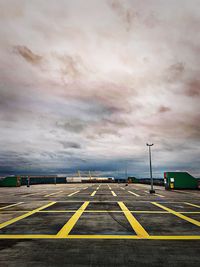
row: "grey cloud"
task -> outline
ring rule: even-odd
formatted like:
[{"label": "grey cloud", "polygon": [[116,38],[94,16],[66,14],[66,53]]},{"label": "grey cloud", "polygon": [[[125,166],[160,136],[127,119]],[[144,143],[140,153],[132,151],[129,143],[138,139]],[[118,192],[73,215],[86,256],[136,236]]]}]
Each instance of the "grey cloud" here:
[{"label": "grey cloud", "polygon": [[86,124],[82,121],[75,119],[73,120],[66,121],[56,122],[56,126],[70,132],[74,132],[79,133],[83,131],[86,126]]},{"label": "grey cloud", "polygon": [[128,1],[116,0],[108,0],[108,2],[110,6],[118,17],[119,16],[120,20],[121,19],[125,26],[125,29],[128,31],[130,31],[131,28],[135,19],[138,15],[130,6],[127,6]]},{"label": "grey cloud", "polygon": [[66,148],[80,149],[81,147],[81,145],[75,142],[60,141],[60,142],[66,150]]},{"label": "grey cloud", "polygon": [[41,63],[42,59],[42,56],[38,55],[37,54],[32,52],[29,48],[25,46],[17,45],[18,46],[14,46],[14,50],[13,51],[18,54],[22,57],[29,63],[34,64],[32,65],[37,65]]},{"label": "grey cloud", "polygon": [[[86,169],[90,168],[112,171],[124,160],[131,158],[133,165],[131,171],[146,174],[146,141],[150,139],[155,145],[156,172],[160,175],[164,167],[194,168],[196,173],[200,173],[197,163],[199,152],[200,133],[199,124],[200,117],[199,100],[199,42],[198,27],[200,8],[196,0],[159,1],[121,0],[111,1],[106,0],[68,1],[62,0],[58,3],[52,0],[47,1],[31,0],[27,2],[14,0],[3,3],[1,8],[0,45],[0,125],[1,167],[13,170],[28,166],[42,171],[75,170],[80,166]],[[181,155],[181,149],[185,154]]]},{"label": "grey cloud", "polygon": [[185,94],[190,97],[196,97],[200,96],[200,79],[196,78],[198,79],[194,79],[190,81],[186,84],[186,87]]},{"label": "grey cloud", "polygon": [[168,112],[171,110],[169,107],[164,106],[160,106],[159,110],[158,111],[159,113],[163,113]]}]

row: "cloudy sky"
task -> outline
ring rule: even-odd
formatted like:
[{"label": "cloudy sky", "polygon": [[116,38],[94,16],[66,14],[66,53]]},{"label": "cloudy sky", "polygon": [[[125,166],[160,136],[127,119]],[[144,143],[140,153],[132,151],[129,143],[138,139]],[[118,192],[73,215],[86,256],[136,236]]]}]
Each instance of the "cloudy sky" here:
[{"label": "cloudy sky", "polygon": [[153,142],[153,162],[154,176],[159,177],[167,170],[177,170],[188,171],[200,177],[200,59],[200,0],[58,0],[0,0],[0,173],[27,172],[49,172],[62,173],[80,170],[90,170],[103,174],[123,175],[126,165],[130,174],[146,178],[149,174],[147,142]]}]

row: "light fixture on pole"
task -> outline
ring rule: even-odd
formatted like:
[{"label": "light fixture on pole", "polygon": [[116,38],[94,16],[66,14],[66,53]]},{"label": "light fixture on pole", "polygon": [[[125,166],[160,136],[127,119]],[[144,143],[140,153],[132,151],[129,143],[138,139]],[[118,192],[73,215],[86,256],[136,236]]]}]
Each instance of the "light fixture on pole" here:
[{"label": "light fixture on pole", "polygon": [[147,144],[149,143],[145,144],[149,147],[149,157],[150,167],[150,171],[151,185],[151,189],[149,191],[151,194],[156,192],[155,191],[153,188],[153,183],[152,170],[151,155],[151,147],[155,144],[151,143],[153,144]]}]

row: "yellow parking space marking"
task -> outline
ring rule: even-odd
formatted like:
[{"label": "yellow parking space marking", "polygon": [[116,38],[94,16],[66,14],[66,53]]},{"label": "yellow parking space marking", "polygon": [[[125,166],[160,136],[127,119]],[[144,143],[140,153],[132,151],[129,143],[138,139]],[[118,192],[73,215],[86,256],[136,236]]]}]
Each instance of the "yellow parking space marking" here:
[{"label": "yellow parking space marking", "polygon": [[129,193],[135,195],[136,197],[140,197],[141,196],[131,191],[128,191]]},{"label": "yellow parking space marking", "polygon": [[195,207],[200,208],[200,206],[198,205],[186,202],[185,203],[185,204]]},{"label": "yellow parking space marking", "polygon": [[5,227],[18,221],[30,216],[41,210],[53,205],[54,204],[57,202],[51,202],[47,204],[36,209],[22,215],[18,217],[12,219],[1,224],[0,225],[0,229],[4,228]]},{"label": "yellow parking space marking", "polygon": [[113,196],[117,196],[115,192],[113,191],[111,191],[111,192]]},{"label": "yellow parking space marking", "polygon": [[140,239],[140,237],[136,235],[68,235],[68,237],[66,238],[73,239]]},{"label": "yellow parking space marking", "polygon": [[[84,213],[119,213],[123,213],[123,211],[121,210],[85,210]],[[148,211],[142,210],[137,210],[139,211],[134,210],[130,210],[131,213],[136,213],[157,214],[166,214],[169,212],[167,211],[152,211],[146,210]],[[71,213],[69,212],[73,213],[77,211],[78,210],[40,210],[42,211],[38,211],[38,213]],[[200,214],[200,212],[192,211],[183,211],[178,213],[182,214]],[[16,213],[21,213],[28,212],[31,210],[12,210],[12,212]],[[6,214],[11,212],[10,210],[4,210],[0,213]]]},{"label": "yellow parking space marking", "polygon": [[108,187],[111,191],[111,188],[108,184]]},{"label": "yellow parking space marking", "polygon": [[134,235],[67,235],[66,237],[62,237],[55,235],[41,235],[43,234],[37,235],[25,235],[15,234],[17,235],[9,234],[3,234],[5,235],[0,235],[0,239],[62,239],[60,238],[69,239],[133,239],[160,240],[200,240],[200,236],[175,236],[148,236],[144,238]]},{"label": "yellow parking space marking", "polygon": [[200,226],[200,222],[196,220],[190,218],[180,213],[173,210],[162,205],[155,202],[150,202],[153,204],[167,211],[172,214],[173,214],[178,217],[191,223],[197,226]]},{"label": "yellow parking space marking", "polygon": [[123,202],[118,202],[118,203],[120,207],[124,213],[126,217],[133,229],[139,237],[144,238],[148,237],[149,235],[146,231],[142,226],[136,219],[128,209]]},{"label": "yellow parking space marking", "polygon": [[23,202],[19,202],[17,203],[8,205],[0,208],[0,210],[2,210],[15,206],[25,203]]},{"label": "yellow parking space marking", "polygon": [[81,191],[76,191],[68,195],[68,197],[72,196],[78,193],[79,192]]},{"label": "yellow parking space marking", "polygon": [[131,235],[68,235],[68,237],[66,238],[73,239],[141,239],[158,240],[200,240],[200,236],[164,236],[149,236],[143,237]]},{"label": "yellow parking space marking", "polygon": [[60,238],[66,238],[78,220],[81,216],[82,214],[89,204],[89,201],[85,202],[84,203],[76,212],[62,228],[57,234],[56,236]]},{"label": "yellow parking space marking", "polygon": [[54,195],[56,195],[63,192],[64,191],[57,191],[59,192],[52,193],[44,196],[44,197],[48,197]]},{"label": "yellow parking space marking", "polygon": [[95,195],[97,191],[95,191],[90,195],[93,196]]}]

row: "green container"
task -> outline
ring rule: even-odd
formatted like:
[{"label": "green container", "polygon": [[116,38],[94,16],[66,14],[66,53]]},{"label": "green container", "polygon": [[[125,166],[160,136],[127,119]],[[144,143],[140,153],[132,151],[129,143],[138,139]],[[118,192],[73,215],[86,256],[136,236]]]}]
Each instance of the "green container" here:
[{"label": "green container", "polygon": [[7,176],[9,177],[0,178],[0,187],[17,187],[21,185],[21,181],[19,176]]},{"label": "green container", "polygon": [[164,175],[164,179],[165,189],[197,189],[198,187],[198,180],[194,177],[188,173],[186,172],[165,172]]}]

